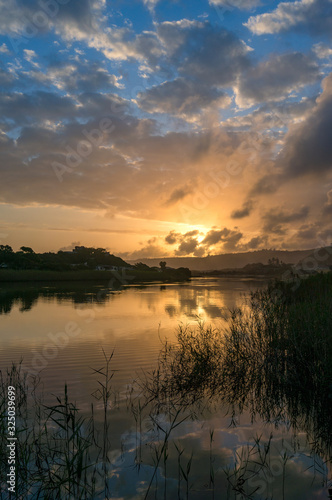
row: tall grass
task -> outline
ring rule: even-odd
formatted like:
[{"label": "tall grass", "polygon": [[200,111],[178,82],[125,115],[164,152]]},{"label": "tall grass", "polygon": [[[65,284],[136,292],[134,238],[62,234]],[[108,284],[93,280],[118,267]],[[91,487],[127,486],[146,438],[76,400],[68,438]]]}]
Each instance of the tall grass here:
[{"label": "tall grass", "polygon": [[196,328],[180,326],[175,344],[164,343],[157,368],[146,381],[145,389],[150,398],[166,402],[170,400],[186,405],[196,401],[210,399],[233,407],[235,411],[249,410],[253,418],[258,414],[264,421],[276,423],[289,420],[294,427],[300,426],[310,433],[316,451],[331,457],[332,430],[332,273],[308,277],[296,290],[293,283],[276,282],[266,289],[252,293],[246,307],[235,309],[231,314],[227,329],[221,331],[200,323]]}]

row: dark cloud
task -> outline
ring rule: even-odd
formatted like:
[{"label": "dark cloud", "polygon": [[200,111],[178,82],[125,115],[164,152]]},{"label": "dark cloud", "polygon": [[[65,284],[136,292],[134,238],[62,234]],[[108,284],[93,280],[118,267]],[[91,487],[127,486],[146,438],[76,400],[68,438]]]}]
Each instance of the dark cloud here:
[{"label": "dark cloud", "polygon": [[285,139],[285,145],[277,161],[277,165],[283,168],[285,177],[295,177],[306,174],[313,174],[322,173],[330,170],[332,166],[332,143],[331,139],[332,119],[332,73],[323,82],[323,92],[317,100],[317,105],[303,122],[290,130]]},{"label": "dark cloud", "polygon": [[249,194],[252,196],[268,194],[272,194],[276,192],[281,184],[284,180],[283,176],[280,174],[270,174],[266,175],[257,181],[251,189]]},{"label": "dark cloud", "polygon": [[166,206],[170,206],[175,204],[179,201],[183,199],[189,194],[191,193],[191,188],[187,186],[183,188],[176,188],[170,195],[167,201],[166,201],[164,205]]},{"label": "dark cloud", "polygon": [[267,241],[267,236],[256,236],[258,237],[254,237],[250,240],[249,240],[245,246],[245,249],[248,250],[255,250],[261,247],[263,246],[261,245],[266,245]]},{"label": "dark cloud", "polygon": [[11,73],[8,72],[5,68],[2,62],[0,60],[0,88],[4,89],[12,86],[14,79],[15,81],[15,76]]},{"label": "dark cloud", "polygon": [[248,10],[253,8],[256,7],[261,4],[261,0],[210,0],[210,4],[217,6],[222,6],[224,7],[226,12],[229,11],[233,10],[235,8],[243,10]]},{"label": "dark cloud", "polygon": [[36,91],[29,95],[18,92],[4,93],[0,94],[0,117],[13,121],[15,125],[22,126],[26,123],[31,123],[40,122],[40,120],[47,120],[55,122],[69,116],[75,116],[76,111],[76,107],[72,98],[48,92],[40,91]]},{"label": "dark cloud", "polygon": [[250,66],[249,49],[236,35],[222,28],[213,26],[208,22],[182,20],[175,22],[165,22],[157,25],[156,32],[163,51],[159,61],[158,72],[162,68],[167,79],[143,92],[138,93],[137,100],[138,105],[147,112],[161,112],[189,118],[207,109],[228,107],[230,103],[230,98],[225,91],[225,87],[231,87],[235,82],[239,74]]},{"label": "dark cloud", "polygon": [[199,249],[199,243],[196,237],[200,234],[199,230],[193,230],[188,232],[184,234],[176,232],[173,229],[165,238],[165,242],[171,245],[178,244],[178,248],[174,251],[176,255],[188,255],[193,253],[197,254],[197,252],[200,253],[202,249]]},{"label": "dark cloud", "polygon": [[296,238],[299,239],[307,241],[309,240],[313,240],[317,239],[317,233],[319,230],[317,225],[307,224],[303,224],[305,225],[300,226],[296,234]]},{"label": "dark cloud", "polygon": [[262,219],[264,223],[263,230],[268,233],[273,233],[282,235],[286,233],[287,228],[285,226],[290,223],[300,221],[307,218],[310,210],[308,206],[304,206],[299,210],[294,212],[277,209],[272,209],[263,215]]},{"label": "dark cloud", "polygon": [[168,113],[179,116],[189,116],[197,114],[211,106],[216,106],[219,108],[228,106],[231,101],[225,92],[204,84],[181,77],[171,81],[164,82],[160,85],[152,87],[143,93],[139,93],[137,97],[137,103],[142,109],[148,112],[155,112]]},{"label": "dark cloud", "polygon": [[250,199],[249,201],[245,202],[242,207],[241,209],[234,210],[231,215],[232,218],[235,219],[241,219],[249,216],[251,213],[253,209],[253,203]]},{"label": "dark cloud", "polygon": [[266,174],[258,180],[250,191],[250,196],[269,194],[273,194],[278,190],[280,186],[292,179],[307,175],[317,177],[318,176],[322,177],[330,172],[332,167],[332,144],[330,131],[332,127],[332,73],[322,81],[323,91],[318,97],[314,106],[309,106],[308,110],[303,119],[299,123],[292,126],[284,137],[283,146],[275,162],[273,169],[270,174]]},{"label": "dark cloud", "polygon": [[229,229],[225,228],[221,230],[213,230],[209,231],[202,242],[203,245],[210,246],[214,245],[222,241],[226,241],[227,237],[231,234],[231,230]]},{"label": "dark cloud", "polygon": [[260,102],[273,101],[286,98],[288,94],[295,91],[301,87],[308,84],[317,81],[319,77],[319,71],[318,66],[313,57],[297,52],[278,55],[273,55],[267,61],[259,63],[256,67],[251,68],[248,72],[242,75],[238,89],[241,100],[248,100],[251,104]]},{"label": "dark cloud", "polygon": [[209,254],[212,250],[213,252],[220,251],[235,251],[239,250],[238,244],[243,237],[243,234],[237,230],[233,230],[226,228],[220,229],[213,229],[208,232],[203,240],[199,241],[200,230],[194,230],[183,234],[172,231],[166,236],[165,241],[171,245],[177,244],[178,246],[174,253],[177,255],[188,255],[193,254],[196,256],[201,256]]},{"label": "dark cloud", "polygon": [[301,0],[294,2],[281,2],[274,11],[250,17],[246,25],[252,32],[258,35],[281,33],[291,31],[304,32],[315,36],[324,34],[331,37],[332,31],[332,4],[330,0]]},{"label": "dark cloud", "polygon": [[248,56],[249,48],[234,34],[219,26],[213,26],[208,22],[195,22],[183,21],[174,23],[166,22],[158,26],[157,31],[158,35],[167,48],[169,63],[176,68],[181,76],[192,78],[198,82],[214,86],[228,86],[232,84],[240,72],[249,67],[250,63]]},{"label": "dark cloud", "polygon": [[242,233],[236,230],[232,230],[225,227],[220,230],[213,230],[209,231],[202,242],[202,245],[204,245],[208,254],[209,248],[223,242],[223,251],[233,251],[237,250],[237,246],[240,240],[242,239],[243,235]]},{"label": "dark cloud", "polygon": [[323,214],[328,216],[332,215],[332,190],[330,190],[327,194],[327,201],[324,205],[323,210]]},{"label": "dark cloud", "polygon": [[165,242],[171,245],[175,244],[178,241],[179,233],[174,232],[176,231],[171,231],[165,238]]},{"label": "dark cloud", "polygon": [[2,0],[0,3],[0,29],[2,33],[30,37],[37,33],[41,33],[55,26],[67,24],[73,27],[78,27],[82,30],[93,32],[96,28],[96,24],[103,2],[99,0],[71,0],[63,4],[55,2],[51,5],[51,2],[42,2],[38,0]]},{"label": "dark cloud", "polygon": [[48,78],[45,83],[47,83],[55,85],[70,92],[94,92],[103,90],[114,91],[119,85],[118,81],[115,75],[110,73],[97,62],[71,62],[56,61],[49,65],[47,72]]},{"label": "dark cloud", "polygon": [[176,255],[188,255],[194,252],[198,246],[199,244],[197,240],[197,239],[189,237],[190,238],[185,238],[180,244],[176,251],[175,252]]}]

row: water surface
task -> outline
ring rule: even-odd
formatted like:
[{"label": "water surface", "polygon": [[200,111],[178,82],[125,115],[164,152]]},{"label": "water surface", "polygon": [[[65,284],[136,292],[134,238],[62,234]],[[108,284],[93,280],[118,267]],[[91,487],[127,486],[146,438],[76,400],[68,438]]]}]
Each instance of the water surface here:
[{"label": "water surface", "polygon": [[[178,284],[151,284],[139,286],[129,286],[119,290],[105,289],[104,285],[84,284],[56,284],[40,287],[25,284],[0,287],[1,334],[0,365],[3,369],[23,357],[24,370],[33,373],[41,370],[41,380],[47,402],[52,402],[67,382],[70,396],[83,412],[88,410],[92,401],[101,409],[101,403],[92,398],[98,386],[92,369],[104,366],[103,350],[109,354],[114,350],[112,365],[115,374],[112,381],[120,403],[110,410],[112,421],[112,448],[109,453],[112,461],[113,472],[110,476],[110,486],[115,498],[144,498],[143,492],[154,469],[146,456],[153,442],[159,441],[146,421],[139,433],[139,445],[137,426],[121,401],[125,401],[132,382],[155,367],[164,340],[175,341],[178,325],[194,325],[201,321],[219,328],[226,328],[228,311],[245,304],[246,296],[250,291],[265,286],[266,282],[247,279],[195,278],[190,282]],[[299,499],[326,499],[326,478],[327,470],[319,456],[312,456],[306,433],[300,428],[295,432],[284,422],[279,423],[278,427],[244,411],[231,418],[230,409],[213,406],[193,419],[188,419],[175,429],[172,439],[184,448],[183,456],[189,460],[193,452],[190,498],[212,498],[217,493],[224,498],[245,498],[237,491],[233,491],[224,471],[228,468],[233,471],[257,436],[261,436],[261,443],[267,443],[272,432],[273,438],[269,460],[274,464],[268,475],[264,471],[251,480],[252,498]],[[174,448],[169,447],[166,498],[185,498],[185,491],[178,493],[178,458]],[[155,495],[164,498],[165,469],[159,464]],[[141,466],[137,468],[137,448],[144,449]],[[216,476],[215,485],[211,488],[211,462]],[[281,458],[286,452],[288,457],[286,474]]]}]

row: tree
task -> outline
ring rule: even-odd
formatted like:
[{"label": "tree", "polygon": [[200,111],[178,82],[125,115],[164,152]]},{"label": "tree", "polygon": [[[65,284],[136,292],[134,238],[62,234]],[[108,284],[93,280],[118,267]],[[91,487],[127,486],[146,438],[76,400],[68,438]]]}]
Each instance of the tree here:
[{"label": "tree", "polygon": [[7,245],[0,245],[0,251],[3,252],[9,253],[13,253],[13,250],[11,246]]},{"label": "tree", "polygon": [[139,270],[150,270],[149,266],[148,266],[145,264],[141,262],[134,264],[134,267]]},{"label": "tree", "polygon": [[19,248],[21,249],[20,250],[24,253],[30,254],[34,254],[35,253],[32,248],[23,246]]},{"label": "tree", "polygon": [[166,263],[165,261],[161,261],[159,264],[161,268],[162,271],[165,271],[166,269]]}]

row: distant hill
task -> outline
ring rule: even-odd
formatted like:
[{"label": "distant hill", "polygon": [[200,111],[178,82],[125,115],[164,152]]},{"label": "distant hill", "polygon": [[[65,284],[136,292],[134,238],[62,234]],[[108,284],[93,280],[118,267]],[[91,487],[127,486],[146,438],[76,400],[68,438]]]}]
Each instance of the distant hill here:
[{"label": "distant hill", "polygon": [[269,259],[276,258],[287,264],[297,264],[302,260],[309,256],[314,254],[315,249],[307,250],[285,251],[281,250],[260,250],[251,252],[223,254],[204,257],[177,257],[169,258],[169,257],[154,259],[141,259],[133,261],[131,263],[142,262],[150,267],[159,266],[159,262],[162,260],[167,262],[167,266],[176,268],[181,267],[186,267],[193,271],[208,271],[219,270],[229,268],[241,268],[248,264],[259,263],[268,264]]},{"label": "distant hill", "polygon": [[312,252],[307,256],[301,259],[296,265],[296,269],[300,270],[311,271],[318,270],[331,269],[332,265],[332,246],[330,247],[326,247],[317,249]]}]

